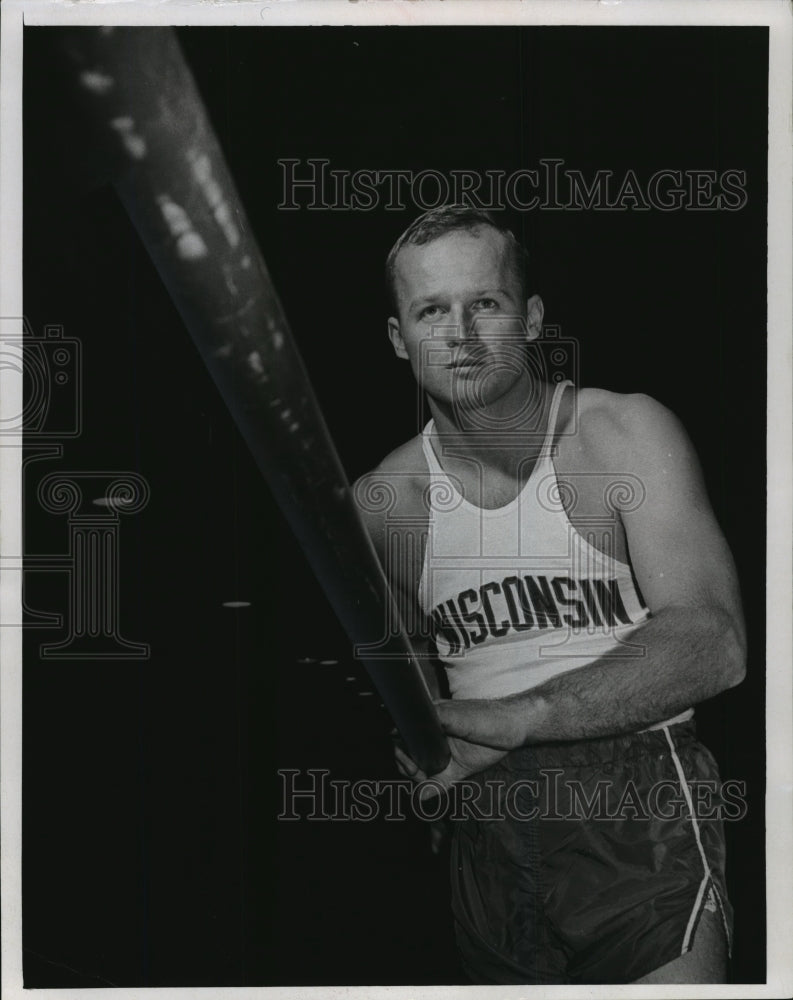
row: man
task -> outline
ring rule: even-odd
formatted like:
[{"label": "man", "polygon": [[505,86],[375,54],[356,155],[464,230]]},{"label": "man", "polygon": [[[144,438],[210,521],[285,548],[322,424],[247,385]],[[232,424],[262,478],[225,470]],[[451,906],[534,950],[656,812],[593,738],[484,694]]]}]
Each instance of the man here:
[{"label": "man", "polygon": [[[409,227],[390,252],[386,268],[394,305],[387,329],[397,357],[408,361],[429,404],[432,421],[356,486],[361,509],[426,671],[452,751],[452,762],[432,780],[446,788],[467,778],[479,796],[465,818],[452,823],[452,900],[458,946],[469,978],[482,983],[724,982],[732,919],[725,891],[723,836],[712,807],[703,818],[695,785],[719,780],[714,761],[693,734],[692,706],[742,681],[746,643],[733,561],[711,511],[692,447],[675,416],[651,398],[582,388],[552,379],[538,352],[544,311],[539,297],[526,294],[525,252],[486,212],[455,205],[428,212]],[[420,783],[428,778],[398,749],[399,768]],[[432,664],[444,666],[451,699],[441,699]],[[367,503],[378,490],[390,503]]]}]

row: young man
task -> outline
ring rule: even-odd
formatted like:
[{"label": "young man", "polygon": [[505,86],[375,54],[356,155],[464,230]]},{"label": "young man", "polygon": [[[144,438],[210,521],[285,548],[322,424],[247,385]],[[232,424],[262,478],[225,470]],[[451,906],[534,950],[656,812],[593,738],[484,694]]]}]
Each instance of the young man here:
[{"label": "young man", "polygon": [[[674,416],[651,398],[582,388],[550,378],[538,349],[544,311],[537,295],[526,296],[525,252],[488,214],[463,205],[429,211],[409,227],[390,252],[386,268],[394,305],[387,329],[397,357],[409,361],[433,416],[420,434],[395,451],[355,486],[362,512],[432,684],[432,663],[443,664],[451,698],[437,701],[441,723],[450,737],[452,763],[432,780],[446,787],[467,778],[479,795],[467,817],[452,824],[452,899],[458,945],[470,979],[484,983],[724,982],[731,920],[724,882],[724,845],[717,807],[702,808],[697,784],[717,788],[716,764],[694,736],[692,706],[742,681],[745,639],[733,561],[711,511],[691,444]],[[428,779],[404,753],[396,751],[401,770],[418,782]]]}]

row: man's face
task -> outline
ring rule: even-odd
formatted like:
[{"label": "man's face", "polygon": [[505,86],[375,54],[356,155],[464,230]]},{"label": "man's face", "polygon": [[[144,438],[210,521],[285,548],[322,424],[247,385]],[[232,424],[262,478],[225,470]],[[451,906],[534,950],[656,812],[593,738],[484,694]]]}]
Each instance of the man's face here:
[{"label": "man's face", "polygon": [[453,231],[423,246],[409,245],[401,250],[395,262],[395,281],[399,315],[388,319],[389,334],[397,356],[409,360],[418,382],[431,398],[468,409],[489,405],[504,396],[518,382],[525,370],[525,342],[539,332],[542,316],[541,304],[536,296],[524,304],[519,283],[511,267],[506,237],[491,227],[481,226],[475,232]]}]

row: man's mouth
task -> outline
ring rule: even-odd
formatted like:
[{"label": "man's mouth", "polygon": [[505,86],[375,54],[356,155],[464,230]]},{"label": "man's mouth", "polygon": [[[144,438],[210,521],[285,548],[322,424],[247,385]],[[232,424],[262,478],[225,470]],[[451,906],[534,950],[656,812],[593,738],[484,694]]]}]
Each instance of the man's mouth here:
[{"label": "man's mouth", "polygon": [[457,358],[446,366],[449,370],[463,371],[480,367],[483,359],[470,356],[462,358]]}]

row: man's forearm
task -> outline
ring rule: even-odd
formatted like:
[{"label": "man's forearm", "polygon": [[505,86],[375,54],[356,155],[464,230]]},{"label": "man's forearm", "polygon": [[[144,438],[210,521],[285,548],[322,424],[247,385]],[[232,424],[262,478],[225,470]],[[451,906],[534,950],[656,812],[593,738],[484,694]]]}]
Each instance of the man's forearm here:
[{"label": "man's forearm", "polygon": [[530,690],[493,701],[477,700],[444,701],[437,704],[440,720],[447,733],[475,743],[506,749],[528,744],[599,737],[635,731],[662,721],[740,682],[744,672],[744,644],[740,627],[728,613],[716,609],[667,607],[631,634],[629,642],[638,647],[633,656],[605,656],[583,667],[559,675]]},{"label": "man's forearm", "polygon": [[525,710],[526,742],[531,743],[594,737],[633,731],[674,716],[694,704],[703,701],[740,682],[744,669],[743,644],[731,619],[725,612],[707,608],[666,608],[634,632],[628,642],[638,647],[633,655],[604,657],[584,667],[558,676],[527,692],[514,696]]}]

